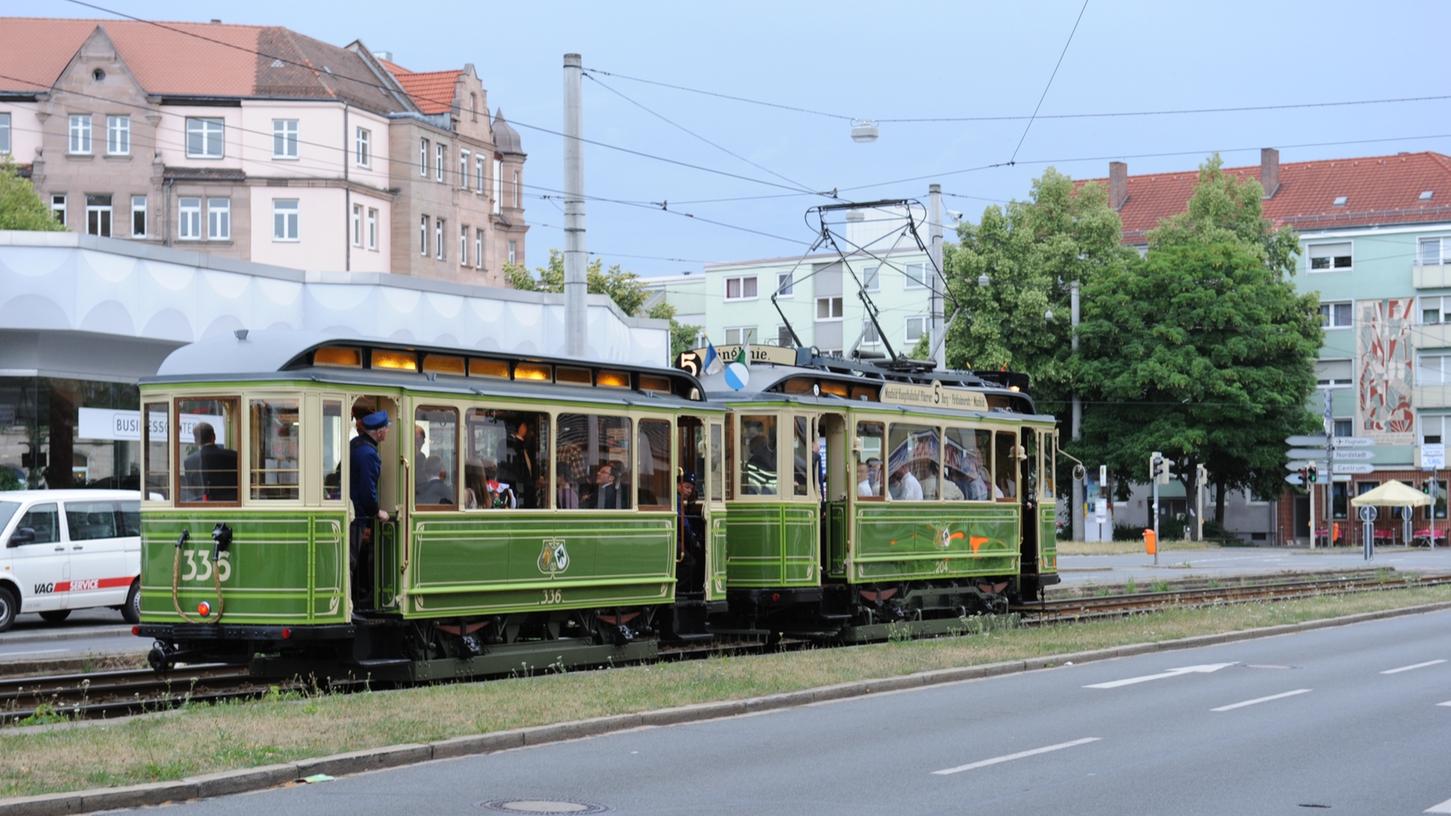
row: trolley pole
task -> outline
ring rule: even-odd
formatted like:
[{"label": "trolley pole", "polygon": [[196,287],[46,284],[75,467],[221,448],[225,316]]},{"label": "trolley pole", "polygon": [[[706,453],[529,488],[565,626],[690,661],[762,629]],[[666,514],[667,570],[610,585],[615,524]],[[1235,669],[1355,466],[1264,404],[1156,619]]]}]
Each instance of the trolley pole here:
[{"label": "trolley pole", "polygon": [[587,256],[585,239],[584,184],[581,143],[582,127],[581,99],[582,57],[577,53],[566,53],[564,57],[564,122],[565,248],[564,255],[565,277],[564,289],[565,309],[565,354],[577,358],[585,356],[586,341],[586,266]]},{"label": "trolley pole", "polygon": [[928,233],[929,237],[928,247],[930,258],[935,270],[930,285],[931,341],[935,349],[934,358],[936,370],[945,370],[945,343],[942,334],[944,330],[944,303],[945,293],[938,292],[944,276],[937,274],[942,270],[943,260],[943,237],[940,183],[931,183],[929,187]]}]

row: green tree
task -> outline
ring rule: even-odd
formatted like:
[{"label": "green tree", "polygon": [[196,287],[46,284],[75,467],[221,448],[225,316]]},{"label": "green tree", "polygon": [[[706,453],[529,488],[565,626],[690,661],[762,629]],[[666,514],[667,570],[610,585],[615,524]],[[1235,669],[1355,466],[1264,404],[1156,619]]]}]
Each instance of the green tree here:
[{"label": "green tree", "polygon": [[1157,449],[1178,463],[1178,477],[1191,496],[1196,487],[1195,466],[1204,463],[1218,489],[1214,517],[1222,525],[1225,489],[1246,488],[1269,495],[1282,475],[1282,438],[1315,426],[1305,405],[1315,386],[1313,363],[1322,339],[1316,297],[1298,294],[1291,283],[1297,242],[1289,229],[1276,230],[1261,214],[1259,183],[1223,174],[1217,156],[1201,167],[1199,180],[1186,212],[1166,219],[1151,235],[1146,259],[1107,270],[1086,283],[1078,376],[1091,402],[1084,419],[1084,453],[1110,465],[1121,484],[1145,478],[1149,453]]},{"label": "green tree", "polygon": [[962,309],[947,332],[947,363],[953,367],[987,370],[1009,369],[1029,375],[1034,396],[1044,411],[1058,414],[1066,426],[1067,399],[1072,392],[1070,286],[1075,280],[1085,284],[1108,270],[1120,268],[1132,261],[1133,252],[1120,244],[1121,225],[1101,185],[1076,186],[1070,178],[1050,168],[1033,183],[1028,201],[986,208],[979,223],[958,226],[958,245],[946,247],[944,263],[949,289]]},{"label": "green tree", "polygon": [[[623,270],[618,264],[604,269],[601,260],[597,258],[588,263],[586,287],[589,293],[608,295],[627,315],[669,320],[672,356],[692,348],[700,327],[677,323],[675,319],[675,307],[661,301],[640,315],[649,294],[636,274]],[[530,291],[560,293],[564,291],[564,261],[562,252],[551,249],[547,265],[538,268],[532,274],[521,265],[505,265],[504,272],[506,280],[512,288]]]},{"label": "green tree", "polygon": [[12,161],[7,157],[0,164],[0,230],[49,231],[61,231],[65,228],[58,223],[35,191],[30,181],[20,177]]}]

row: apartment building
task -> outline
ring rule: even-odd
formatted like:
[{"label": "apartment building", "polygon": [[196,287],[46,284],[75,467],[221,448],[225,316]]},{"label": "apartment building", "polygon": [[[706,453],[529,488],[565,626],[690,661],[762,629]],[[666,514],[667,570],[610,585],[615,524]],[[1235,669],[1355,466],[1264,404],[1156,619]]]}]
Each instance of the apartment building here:
[{"label": "apartment building", "polygon": [[[187,248],[226,258],[308,270],[399,274],[485,284],[495,284],[510,246],[522,258],[525,231],[519,187],[525,157],[516,132],[488,112],[483,86],[470,65],[452,72],[452,84],[430,83],[388,61],[377,59],[358,41],[341,48],[280,27],[210,23],[152,23],[122,20],[0,18],[0,150],[18,164],[62,224],[77,232]],[[468,149],[470,188],[466,193],[455,173],[439,174],[432,156],[427,190],[417,180],[417,145],[425,138],[444,149],[442,166],[457,168]],[[428,255],[418,252],[413,224],[425,214],[430,220]]]}]

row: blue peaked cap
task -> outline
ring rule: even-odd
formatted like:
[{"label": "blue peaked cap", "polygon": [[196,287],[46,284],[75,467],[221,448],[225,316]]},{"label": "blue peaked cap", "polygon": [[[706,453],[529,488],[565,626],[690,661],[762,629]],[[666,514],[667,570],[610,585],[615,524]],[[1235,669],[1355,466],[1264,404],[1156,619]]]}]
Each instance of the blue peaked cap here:
[{"label": "blue peaked cap", "polygon": [[368,430],[374,430],[387,427],[389,423],[389,418],[386,411],[380,410],[363,417],[361,421],[364,428]]}]

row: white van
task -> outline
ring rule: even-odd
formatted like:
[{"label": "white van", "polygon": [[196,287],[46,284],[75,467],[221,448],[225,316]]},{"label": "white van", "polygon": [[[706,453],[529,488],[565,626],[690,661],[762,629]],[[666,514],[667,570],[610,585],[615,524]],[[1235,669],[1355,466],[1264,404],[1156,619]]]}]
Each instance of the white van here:
[{"label": "white van", "polygon": [[38,613],[48,622],[60,622],[74,609],[105,607],[118,608],[127,622],[139,623],[140,524],[138,491],[69,489],[63,490],[0,491],[0,633],[9,629],[18,613]]}]

